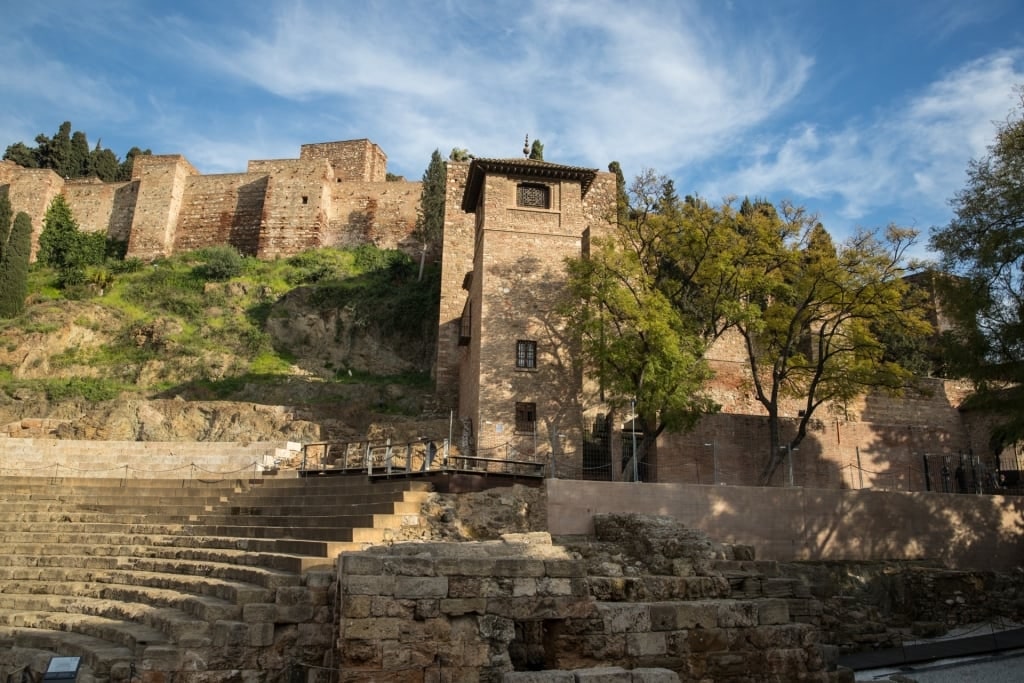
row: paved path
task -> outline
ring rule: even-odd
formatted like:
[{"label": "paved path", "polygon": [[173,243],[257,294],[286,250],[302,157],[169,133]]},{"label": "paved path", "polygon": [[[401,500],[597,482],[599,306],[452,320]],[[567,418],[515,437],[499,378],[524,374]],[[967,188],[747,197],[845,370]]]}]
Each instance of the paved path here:
[{"label": "paved path", "polygon": [[1018,650],[981,658],[957,661],[937,662],[915,669],[879,669],[871,671],[857,671],[855,680],[859,682],[880,681],[889,681],[891,675],[898,673],[918,683],[1018,683],[1024,679],[1024,650]]}]

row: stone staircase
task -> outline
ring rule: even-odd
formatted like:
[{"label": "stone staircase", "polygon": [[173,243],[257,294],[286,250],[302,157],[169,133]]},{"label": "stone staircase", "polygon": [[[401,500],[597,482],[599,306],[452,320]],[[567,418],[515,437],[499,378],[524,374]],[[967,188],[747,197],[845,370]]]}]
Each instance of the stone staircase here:
[{"label": "stone staircase", "polygon": [[334,645],[332,596],[336,580],[335,558],[341,551],[361,549],[394,537],[404,525],[417,525],[420,506],[430,489],[427,483],[405,480],[371,482],[366,476],[200,480],[69,478],[0,476],[0,681],[25,670],[39,674],[52,656],[80,656],[79,681],[278,681],[328,663]]}]

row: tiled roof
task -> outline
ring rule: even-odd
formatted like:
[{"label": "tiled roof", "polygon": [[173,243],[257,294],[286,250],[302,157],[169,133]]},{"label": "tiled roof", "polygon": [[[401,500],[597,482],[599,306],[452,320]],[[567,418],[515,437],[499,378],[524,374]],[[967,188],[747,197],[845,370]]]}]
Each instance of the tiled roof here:
[{"label": "tiled roof", "polygon": [[522,158],[502,159],[478,159],[471,161],[467,183],[462,202],[462,209],[467,212],[475,212],[485,175],[490,174],[510,175],[541,179],[560,180],[575,180],[581,183],[581,194],[585,195],[598,173],[596,169],[562,165],[538,160]]}]

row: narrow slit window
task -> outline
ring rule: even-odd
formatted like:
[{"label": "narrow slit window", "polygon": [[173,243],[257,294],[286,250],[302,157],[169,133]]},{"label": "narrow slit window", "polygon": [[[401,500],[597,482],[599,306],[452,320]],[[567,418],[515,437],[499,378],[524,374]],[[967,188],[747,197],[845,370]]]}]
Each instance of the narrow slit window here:
[{"label": "narrow slit window", "polygon": [[301,198],[303,206],[304,205],[308,204],[308,196],[302,196]]}]

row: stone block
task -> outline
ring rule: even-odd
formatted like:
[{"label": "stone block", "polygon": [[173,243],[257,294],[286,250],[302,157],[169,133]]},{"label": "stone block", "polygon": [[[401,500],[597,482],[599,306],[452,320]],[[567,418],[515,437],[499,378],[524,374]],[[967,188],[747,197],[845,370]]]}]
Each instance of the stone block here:
[{"label": "stone block", "polygon": [[499,558],[494,561],[494,576],[522,577],[541,577],[545,575],[545,565],[544,561],[538,559],[510,558]]},{"label": "stone block", "polygon": [[758,625],[759,613],[757,604],[752,602],[722,601],[718,606],[717,624],[720,628],[741,628],[754,627]]},{"label": "stone block", "polygon": [[493,576],[495,572],[495,560],[491,558],[439,558],[435,563],[435,570],[438,575],[453,577],[458,576]]},{"label": "stone block", "polygon": [[383,560],[383,573],[399,576],[435,576],[435,564],[433,560],[429,558],[415,557],[388,557]]},{"label": "stone block", "polygon": [[631,670],[632,683],[679,683],[679,677],[673,670],[662,668],[636,668]]},{"label": "stone block", "polygon": [[216,621],[213,626],[213,645],[220,648],[234,646],[243,646],[247,644],[249,632],[248,631],[248,625],[242,622],[226,621]]},{"label": "stone block", "polygon": [[246,623],[267,622],[274,622],[276,614],[277,606],[273,604],[257,603],[243,605],[242,612],[242,618]]},{"label": "stone block", "polygon": [[439,608],[441,613],[453,616],[459,616],[467,614],[485,614],[487,606],[487,600],[483,598],[461,598],[457,599],[443,599],[439,601]]},{"label": "stone block", "polygon": [[604,623],[606,633],[626,633],[647,632],[651,631],[651,616],[649,606],[645,604],[615,603],[606,603],[597,606]]},{"label": "stone block", "polygon": [[450,575],[449,580],[448,598],[463,598],[484,597],[482,590],[484,579],[476,577],[467,577]]},{"label": "stone block", "polygon": [[396,577],[381,575],[354,575],[352,576],[344,576],[342,580],[342,592],[346,595],[394,595]]},{"label": "stone block", "polygon": [[575,683],[576,679],[575,674],[570,671],[538,671],[534,672],[522,671],[516,672],[507,672],[503,674],[502,683]]},{"label": "stone block", "polygon": [[263,623],[249,623],[248,644],[251,647],[267,647],[273,645],[274,639],[274,623],[265,622]]},{"label": "stone block", "polygon": [[532,578],[515,578],[513,582],[512,597],[531,597],[537,595],[538,589],[537,580]]},{"label": "stone block", "polygon": [[569,578],[546,578],[537,580],[537,592],[543,595],[560,596],[569,596],[574,595],[573,581]]},{"label": "stone block", "polygon": [[382,574],[383,558],[363,553],[346,553],[341,555],[341,573],[347,577],[355,575],[378,576]]},{"label": "stone block", "polygon": [[545,573],[548,577],[557,578],[570,578],[585,577],[587,572],[585,562],[581,560],[561,559],[544,560],[545,568]]},{"label": "stone block", "polygon": [[583,669],[579,669],[574,672],[577,683],[631,683],[632,677],[629,671],[620,667],[599,667],[601,668]]},{"label": "stone block", "polygon": [[789,606],[786,600],[776,599],[763,600],[758,602],[758,625],[775,625],[788,623],[790,619]]},{"label": "stone block", "polygon": [[629,655],[637,657],[661,656],[667,653],[667,644],[665,632],[646,632],[644,633],[628,633],[626,636],[626,648]]},{"label": "stone block", "polygon": [[429,619],[438,617],[441,612],[440,606],[441,600],[435,599],[422,599],[415,601],[414,618],[418,620]]},{"label": "stone block", "polygon": [[435,598],[448,598],[448,578],[444,576],[433,577],[413,576],[395,576],[394,593],[395,597],[410,599]]},{"label": "stone block", "polygon": [[370,618],[354,620],[348,619],[343,620],[341,632],[344,639],[372,640],[378,641],[389,640],[397,640],[403,620],[395,618]]},{"label": "stone block", "polygon": [[274,621],[283,624],[295,624],[307,622],[312,620],[316,611],[314,605],[297,604],[299,605],[278,605]]}]

